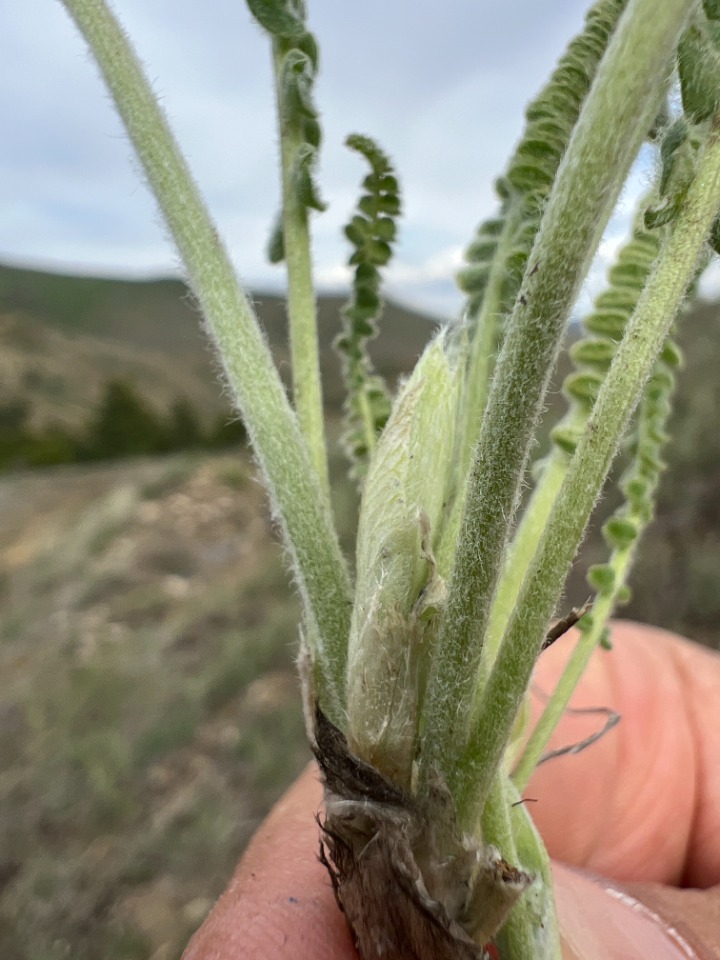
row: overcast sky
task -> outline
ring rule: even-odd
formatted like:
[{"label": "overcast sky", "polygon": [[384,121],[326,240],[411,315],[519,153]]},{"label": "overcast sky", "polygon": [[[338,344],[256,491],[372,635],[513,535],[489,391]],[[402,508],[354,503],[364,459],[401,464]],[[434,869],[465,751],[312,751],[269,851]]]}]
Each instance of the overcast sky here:
[{"label": "overcast sky", "polygon": [[[398,166],[404,195],[401,241],[387,292],[406,302],[446,316],[455,312],[460,301],[451,279],[476,224],[495,209],[492,185],[521,131],[523,106],[545,80],[570,36],[581,27],[586,0],[511,0],[503,4],[480,0],[445,0],[440,6],[416,0],[309,0],[310,26],[321,44],[321,74],[315,91],[325,130],[319,181],[330,210],[312,220],[318,286],[336,289],[346,281],[346,247],[339,231],[352,209],[364,170],[358,158],[341,145],[349,131],[376,137]],[[3,66],[0,72],[0,260],[96,274],[143,276],[178,270],[177,259],[84,45],[58,0],[27,0],[3,6]],[[283,268],[266,265],[263,250],[278,202],[277,144],[268,41],[251,19],[242,0],[117,0],[115,7],[147,68],[243,280],[254,288],[280,288]],[[604,245],[605,252],[614,247],[627,217],[621,213]]]}]

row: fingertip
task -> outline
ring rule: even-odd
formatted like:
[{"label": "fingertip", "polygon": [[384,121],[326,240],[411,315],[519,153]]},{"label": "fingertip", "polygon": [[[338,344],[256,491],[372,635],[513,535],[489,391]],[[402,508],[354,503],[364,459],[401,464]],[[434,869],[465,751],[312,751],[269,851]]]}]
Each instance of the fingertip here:
[{"label": "fingertip", "polygon": [[717,933],[714,939],[707,938],[708,924],[698,924],[685,902],[674,900],[669,911],[657,913],[652,902],[647,902],[648,888],[658,885],[636,885],[635,889],[619,886],[601,877],[573,870],[558,864],[553,864],[554,889],[560,926],[563,960],[619,960],[632,957],[651,957],[655,960],[697,960],[716,955],[706,951],[706,947],[717,942]]},{"label": "fingertip", "polygon": [[[720,797],[720,758],[717,745],[710,747],[706,727],[720,722],[716,692],[720,681],[720,657],[658,629],[621,622],[613,627],[615,650],[609,654],[597,654],[578,691],[574,704],[607,706],[623,714],[622,725],[588,751],[541,767],[526,793],[539,801],[532,808],[551,853],[560,859],[626,879],[694,882],[708,886],[720,879],[720,804],[711,801]],[[313,814],[320,809],[323,792],[313,763],[275,806],[256,834],[225,893],[186,950],[183,960],[280,960],[289,956],[302,960],[358,960],[349,932],[335,901],[327,873],[318,860],[319,833]],[[539,684],[551,691],[574,641],[568,636],[544,654],[538,672]],[[561,740],[574,740],[567,719],[558,733]],[[693,861],[690,831],[703,842]],[[562,909],[572,912],[571,895]]]},{"label": "fingertip", "polygon": [[231,882],[206,921],[193,938],[183,956],[184,960],[279,960],[291,957],[301,960],[358,960],[348,930],[335,901],[327,873],[318,860],[319,836],[314,814],[321,807],[322,793],[315,765],[311,764],[274,807],[252,840]]},{"label": "fingertip", "polygon": [[[691,671],[678,669],[678,656],[698,666],[708,652],[666,631],[644,625],[620,622],[613,624],[613,651],[597,651],[573,698],[572,707],[606,707],[619,712],[622,721],[601,740],[579,754],[562,757],[538,768],[526,795],[539,798],[532,811],[553,857],[622,879],[678,883],[687,876],[688,857],[696,824],[695,812],[702,787],[698,769],[698,737],[688,705],[695,697],[687,683]],[[577,640],[569,635],[542,657],[536,674],[543,690],[551,692]],[[565,715],[550,746],[555,747],[576,742],[601,725],[603,719]],[[711,671],[720,681],[720,659],[714,658]]]}]

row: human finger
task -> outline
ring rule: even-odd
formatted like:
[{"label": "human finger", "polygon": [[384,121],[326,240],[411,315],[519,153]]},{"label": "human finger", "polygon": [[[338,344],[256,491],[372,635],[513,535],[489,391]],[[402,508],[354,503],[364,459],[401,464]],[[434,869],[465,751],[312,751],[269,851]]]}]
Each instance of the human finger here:
[{"label": "human finger", "polygon": [[[622,721],[601,740],[579,754],[561,757],[539,766],[524,795],[536,800],[531,812],[553,857],[618,878],[702,887],[720,883],[720,739],[714,733],[720,724],[720,655],[661,630],[643,625],[620,622],[613,625],[613,651],[597,651],[571,703],[573,707],[603,706],[619,712]],[[542,655],[536,674],[537,687],[550,692],[577,639],[569,634]],[[582,740],[599,718],[566,714],[550,746]],[[536,713],[543,705],[536,699]]]},{"label": "human finger", "polygon": [[317,769],[312,763],[275,806],[251,842],[232,880],[206,922],[190,944],[182,960],[288,960],[358,960],[348,929],[335,901],[327,872],[318,859],[319,829],[313,815],[322,807],[322,792]]},{"label": "human finger", "polygon": [[[258,831],[230,884],[208,919],[189,944],[184,960],[358,960],[342,915],[335,902],[327,874],[317,859],[318,828],[313,816],[321,801],[321,791],[313,764],[289,790]],[[618,960],[632,956],[651,956],[656,960],[687,960],[687,956],[709,957],[701,948],[705,941],[693,937],[693,923],[706,938],[709,930],[707,902],[699,906],[676,901],[658,906],[665,922],[658,923],[653,911],[605,881],[576,874],[568,868],[555,869],[555,889],[563,941],[563,960]],[[720,925],[716,922],[710,932],[712,944],[720,942]],[[681,928],[687,936],[681,945],[672,933]],[[709,895],[688,891],[675,891],[676,895]],[[695,954],[683,949],[691,939]]]}]

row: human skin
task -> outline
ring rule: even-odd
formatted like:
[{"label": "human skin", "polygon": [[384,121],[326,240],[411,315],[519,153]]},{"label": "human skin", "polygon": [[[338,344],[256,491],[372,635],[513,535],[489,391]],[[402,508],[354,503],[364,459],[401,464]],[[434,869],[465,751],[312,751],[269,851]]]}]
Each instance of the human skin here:
[{"label": "human skin", "polygon": [[[621,713],[622,722],[594,745],[579,754],[562,757],[540,766],[525,792],[535,820],[554,859],[598,876],[595,880],[557,865],[555,883],[566,958],[576,960],[693,957],[720,960],[720,739],[720,656],[658,629],[619,622],[613,626],[613,652],[597,651],[572,702],[573,707],[603,706]],[[313,817],[323,798],[316,770],[312,764],[278,803],[254,837],[230,885],[185,952],[186,960],[358,960],[348,930],[336,905],[326,872],[317,860],[318,829]],[[536,710],[543,690],[550,690],[572,648],[573,637],[568,635],[543,654],[535,675]],[[602,724],[602,718],[568,714],[558,728],[552,746],[577,741]]]}]

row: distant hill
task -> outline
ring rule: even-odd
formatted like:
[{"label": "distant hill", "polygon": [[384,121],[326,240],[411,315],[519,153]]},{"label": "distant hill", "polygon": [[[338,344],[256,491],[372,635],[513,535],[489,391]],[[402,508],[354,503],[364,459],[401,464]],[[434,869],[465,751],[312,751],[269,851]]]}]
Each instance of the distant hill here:
[{"label": "distant hill", "polygon": [[[0,265],[0,404],[24,399],[31,402],[34,422],[43,423],[52,418],[74,425],[85,418],[87,409],[95,405],[106,382],[111,378],[129,379],[153,404],[165,409],[182,393],[207,415],[215,415],[228,407],[218,376],[218,364],[201,329],[199,313],[185,284],[175,279],[136,281],[72,276]],[[371,348],[379,371],[391,380],[410,370],[437,322],[391,302],[386,305],[381,334]],[[319,297],[318,316],[326,404],[337,408],[343,397],[338,359],[330,346],[340,327],[340,311],[346,299],[341,295]],[[282,373],[289,375],[284,298],[275,294],[257,292],[253,294],[256,309]]]}]

